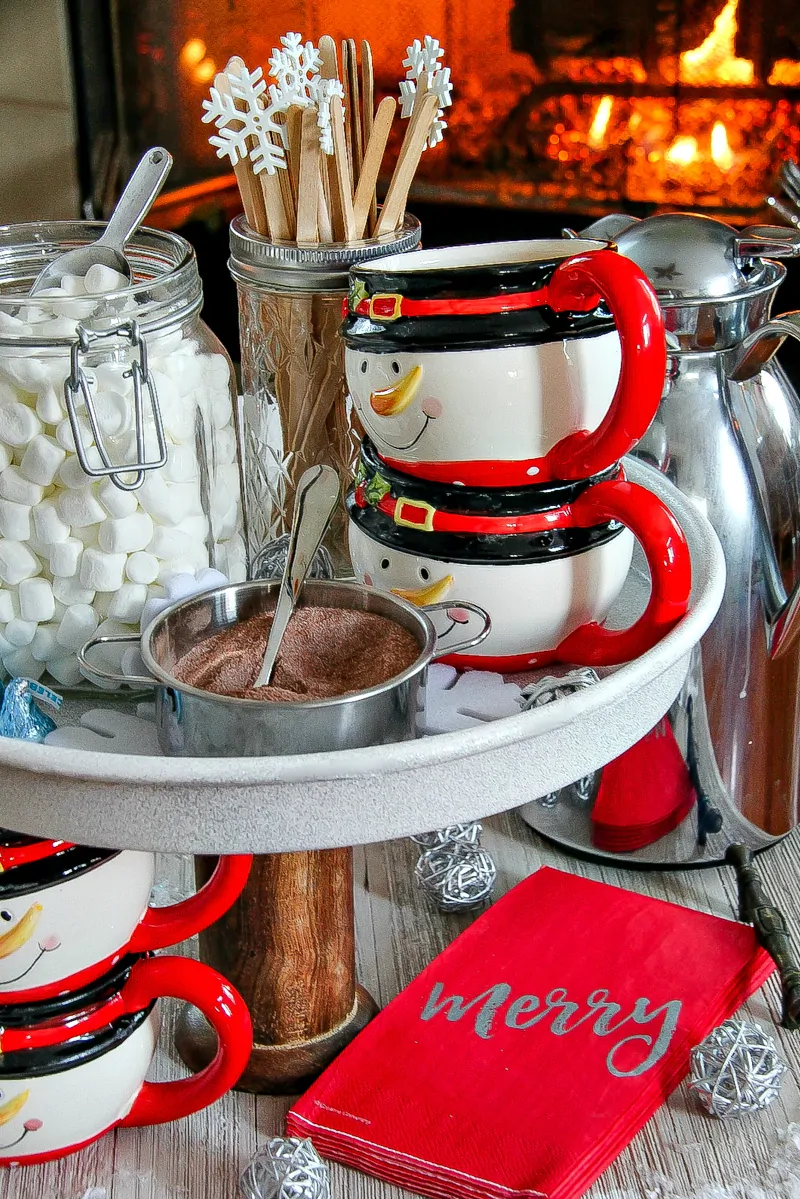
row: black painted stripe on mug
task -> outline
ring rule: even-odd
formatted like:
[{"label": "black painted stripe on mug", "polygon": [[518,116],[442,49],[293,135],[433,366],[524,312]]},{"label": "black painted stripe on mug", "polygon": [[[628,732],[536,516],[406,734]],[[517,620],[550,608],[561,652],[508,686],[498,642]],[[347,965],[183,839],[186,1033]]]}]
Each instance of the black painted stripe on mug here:
[{"label": "black painted stripe on mug", "polygon": [[589,314],[557,314],[548,308],[536,308],[519,312],[479,317],[475,316],[404,318],[380,324],[366,316],[347,315],[340,331],[347,348],[364,352],[381,353],[424,351],[451,352],[519,346],[532,346],[580,338],[597,337],[615,331],[614,321],[605,306],[601,305]]},{"label": "black painted stripe on mug", "polygon": [[611,541],[622,532],[623,526],[614,522],[588,528],[558,528],[535,534],[477,534],[473,535],[420,531],[396,525],[390,517],[374,508],[359,508],[351,490],[346,497],[346,506],[350,519],[370,538],[385,547],[428,558],[466,564],[506,565],[533,564],[566,558]]},{"label": "black painted stripe on mug", "polygon": [[[470,265],[459,264],[431,266],[420,269],[382,269],[380,260],[374,260],[370,265],[354,266],[350,271],[351,290],[355,283],[365,295],[396,293],[415,299],[449,299],[491,296],[539,290],[547,285],[558,267],[567,263],[571,255],[567,253],[549,258],[514,259]],[[586,252],[575,250],[574,254]],[[409,257],[409,263],[416,260]]]},{"label": "black painted stripe on mug", "polygon": [[63,1019],[76,1012],[106,1001],[121,990],[127,981],[133,966],[144,955],[126,954],[106,973],[77,989],[43,999],[26,1002],[0,1003],[0,1028],[28,1028],[41,1024]]},{"label": "black painted stripe on mug", "polygon": [[0,874],[0,903],[24,896],[33,892],[55,886],[85,871],[94,869],[122,851],[92,848],[85,846],[75,846],[45,858],[12,868]]},{"label": "black painted stripe on mug", "polygon": [[123,1016],[104,1028],[92,1034],[78,1037],[62,1045],[0,1054],[0,1088],[3,1083],[55,1074],[83,1065],[111,1051],[122,1043],[145,1022],[155,1005],[155,1001],[141,1011]]}]

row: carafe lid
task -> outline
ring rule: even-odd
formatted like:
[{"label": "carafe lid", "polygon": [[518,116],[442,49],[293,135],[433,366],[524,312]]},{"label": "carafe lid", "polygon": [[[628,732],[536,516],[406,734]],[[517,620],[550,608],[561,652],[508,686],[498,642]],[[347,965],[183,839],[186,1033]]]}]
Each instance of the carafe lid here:
[{"label": "carafe lid", "polygon": [[741,231],[721,221],[705,216],[686,213],[655,215],[639,221],[630,217],[624,225],[619,214],[604,218],[582,232],[580,236],[606,236],[615,241],[620,252],[635,262],[646,274],[662,302],[666,303],[737,296],[763,285],[766,279],[765,258],[800,256],[800,231],[773,226],[757,226]]}]

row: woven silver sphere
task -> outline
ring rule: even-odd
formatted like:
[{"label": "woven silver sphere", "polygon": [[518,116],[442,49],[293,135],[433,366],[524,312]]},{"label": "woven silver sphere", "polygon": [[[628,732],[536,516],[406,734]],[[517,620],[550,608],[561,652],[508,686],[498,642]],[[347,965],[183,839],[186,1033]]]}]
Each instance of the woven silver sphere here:
[{"label": "woven silver sphere", "polygon": [[465,911],[480,906],[492,893],[496,877],[496,868],[493,860],[485,849],[456,843],[428,850],[420,856],[415,869],[415,876],[419,884],[441,910],[446,912]]},{"label": "woven silver sphere", "polygon": [[[251,572],[251,578],[261,580],[281,579],[285,568],[290,534],[285,534],[264,546],[254,560]],[[334,576],[333,562],[327,549],[322,545],[315,554],[308,576],[312,579],[332,580]]]},{"label": "woven silver sphere", "polygon": [[319,1156],[309,1139],[274,1137],[258,1150],[240,1180],[240,1191],[244,1199],[330,1199],[329,1172],[326,1164]]},{"label": "woven silver sphere", "polygon": [[532,708],[537,708],[554,701],[571,695],[592,685],[599,680],[599,676],[591,667],[577,668],[560,676],[547,676],[522,688],[520,696],[520,705],[523,711]]},{"label": "woven silver sphere", "polygon": [[441,848],[451,844],[462,844],[474,847],[479,845],[482,832],[482,825],[478,822],[470,822],[450,825],[444,828],[412,836],[411,840],[423,849]]},{"label": "woven silver sphere", "polygon": [[691,1087],[709,1113],[723,1119],[734,1118],[761,1110],[771,1104],[779,1094],[786,1065],[780,1057],[775,1040],[759,1024],[731,1018],[712,1031],[701,1044],[691,1051]]}]

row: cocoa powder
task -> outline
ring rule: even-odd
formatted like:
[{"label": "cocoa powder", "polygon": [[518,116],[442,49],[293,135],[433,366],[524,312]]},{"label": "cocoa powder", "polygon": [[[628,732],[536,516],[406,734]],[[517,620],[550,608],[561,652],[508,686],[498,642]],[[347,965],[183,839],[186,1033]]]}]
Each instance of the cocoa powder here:
[{"label": "cocoa powder", "polygon": [[401,673],[419,657],[420,648],[415,636],[394,621],[374,613],[347,609],[308,606],[296,609],[285,632],[270,686],[253,688],[262,663],[272,621],[272,613],[255,616],[196,645],[176,662],[172,672],[180,682],[215,694],[248,699],[297,702],[336,697],[375,686]]}]

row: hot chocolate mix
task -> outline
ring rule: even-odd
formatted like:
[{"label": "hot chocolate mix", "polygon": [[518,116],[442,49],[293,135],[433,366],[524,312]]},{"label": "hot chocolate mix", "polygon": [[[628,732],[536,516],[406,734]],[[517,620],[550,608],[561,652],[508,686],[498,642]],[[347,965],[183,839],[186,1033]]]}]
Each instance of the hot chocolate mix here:
[{"label": "hot chocolate mix", "polygon": [[270,685],[254,689],[253,684],[260,670],[273,618],[271,613],[255,616],[196,645],[177,661],[172,671],[177,679],[188,685],[220,695],[250,699],[297,702],[336,697],[383,683],[408,668],[419,656],[420,648],[415,636],[394,621],[374,613],[349,609],[308,606],[296,609],[285,632]]}]

